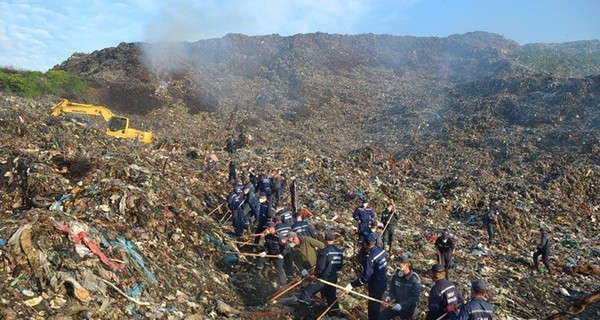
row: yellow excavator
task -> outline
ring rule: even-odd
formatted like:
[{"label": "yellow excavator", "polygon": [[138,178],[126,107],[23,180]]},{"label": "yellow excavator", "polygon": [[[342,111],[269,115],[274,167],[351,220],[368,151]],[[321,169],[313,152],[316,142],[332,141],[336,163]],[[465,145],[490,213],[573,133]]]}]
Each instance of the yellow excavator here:
[{"label": "yellow excavator", "polygon": [[66,99],[64,99],[53,107],[52,108],[52,116],[58,116],[63,113],[73,113],[100,116],[104,118],[104,120],[108,122],[108,127],[106,131],[106,135],[122,138],[134,138],[144,143],[151,143],[153,135],[152,132],[147,132],[135,129],[129,127],[129,120],[127,117],[117,116],[113,114],[113,112],[104,106],[88,104],[83,104],[71,102]]}]

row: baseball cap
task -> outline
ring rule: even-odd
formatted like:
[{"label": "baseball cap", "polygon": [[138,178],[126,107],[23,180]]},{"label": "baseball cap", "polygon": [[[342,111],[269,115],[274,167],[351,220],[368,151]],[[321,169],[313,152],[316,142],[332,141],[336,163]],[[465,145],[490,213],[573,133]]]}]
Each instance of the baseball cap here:
[{"label": "baseball cap", "polygon": [[440,272],[444,272],[445,270],[444,271],[444,266],[443,266],[439,264],[435,264],[431,267],[430,271],[436,273]]},{"label": "baseball cap", "polygon": [[364,242],[368,243],[375,242],[376,240],[375,234],[373,233],[369,233],[364,236]]},{"label": "baseball cap", "polygon": [[274,222],[270,221],[266,223],[266,227],[268,228],[272,227],[275,227],[276,225]]},{"label": "baseball cap", "polygon": [[290,239],[296,237],[298,237],[297,233],[292,231],[287,234],[287,238]]},{"label": "baseball cap", "polygon": [[402,264],[410,263],[410,259],[406,256],[404,255],[400,255],[396,257],[395,260],[396,263],[404,263]]},{"label": "baseball cap", "polygon": [[483,292],[487,291],[487,287],[486,283],[482,280],[480,279],[479,279],[472,281],[470,284],[471,289],[477,292]]},{"label": "baseball cap", "polygon": [[332,241],[336,239],[336,237],[334,233],[327,233],[325,236],[325,240],[328,241]]}]

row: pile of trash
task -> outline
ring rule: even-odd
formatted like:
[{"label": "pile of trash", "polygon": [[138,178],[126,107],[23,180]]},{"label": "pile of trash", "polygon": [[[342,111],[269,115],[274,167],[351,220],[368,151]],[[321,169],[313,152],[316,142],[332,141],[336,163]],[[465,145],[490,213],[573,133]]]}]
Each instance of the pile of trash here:
[{"label": "pile of trash", "polygon": [[[178,61],[176,52],[147,69],[137,44],[124,44],[87,55],[76,54],[59,67],[94,80],[94,89],[71,101],[102,103],[128,116],[137,128],[152,131],[156,140],[151,145],[105,136],[103,124],[83,115],[50,116],[50,108],[61,98],[49,96],[30,100],[0,93],[0,287],[0,319],[38,318],[59,319],[215,319],[230,318],[317,319],[327,304],[318,298],[307,312],[296,307],[291,292],[274,302],[269,301],[280,288],[273,284],[273,272],[257,272],[252,232],[235,240],[225,199],[232,186],[227,163],[234,161],[238,177],[249,165],[264,173],[280,167],[287,176],[299,179],[299,204],[314,214],[310,221],[322,237],[327,230],[336,233],[347,262],[338,281],[344,286],[362,271],[356,261],[357,239],[352,213],[365,199],[379,215],[390,202],[398,207],[399,223],[390,256],[408,255],[423,282],[419,310],[425,313],[431,280],[425,275],[438,256],[431,242],[446,229],[459,245],[449,276],[466,295],[468,282],[482,277],[490,286],[497,319],[563,319],[597,313],[600,255],[600,228],[598,224],[600,181],[598,126],[599,77],[566,78],[533,72],[513,63],[505,52],[519,50],[516,43],[495,35],[477,33],[441,39],[411,37],[314,35],[248,37],[237,35],[195,43],[196,61]],[[532,267],[532,253],[539,241],[539,224],[547,225],[553,237],[552,271],[543,273]],[[495,205],[504,219],[496,244],[489,246],[482,216]],[[354,294],[339,299],[346,318],[366,319],[366,302]],[[237,150],[226,151],[225,140],[235,136]],[[441,66],[430,62],[452,61]]]}]

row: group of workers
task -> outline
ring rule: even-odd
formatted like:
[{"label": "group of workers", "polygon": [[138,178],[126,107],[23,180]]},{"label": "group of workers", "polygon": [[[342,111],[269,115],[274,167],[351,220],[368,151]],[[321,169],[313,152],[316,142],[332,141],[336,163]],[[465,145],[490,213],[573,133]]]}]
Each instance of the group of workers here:
[{"label": "group of workers", "polygon": [[[339,272],[344,266],[344,253],[336,244],[336,234],[329,232],[323,236],[324,242],[320,241],[316,231],[305,219],[307,215],[302,210],[297,211],[296,200],[292,199],[292,210],[282,207],[282,195],[273,196],[273,185],[278,184],[277,189],[283,189],[285,182],[277,179],[286,179],[280,168],[268,176],[261,174],[255,176],[250,166],[245,177],[254,176],[255,178],[237,182],[227,199],[233,218],[234,234],[241,237],[253,216],[257,224],[254,234],[257,245],[264,236],[264,251],[260,253],[257,262],[258,270],[266,271],[265,265],[270,262],[274,267],[276,275],[275,279],[278,286],[283,287],[300,275],[303,283],[301,293],[295,297],[299,305],[310,305],[312,297],[320,292],[327,302],[330,315],[340,315],[336,288],[343,289],[343,294],[356,293],[355,288],[366,286],[368,294],[368,319],[413,319],[417,317],[420,294],[422,286],[420,276],[412,270],[410,258],[402,254],[393,260],[396,268],[389,281],[387,272],[388,254],[392,247],[394,232],[399,216],[393,204],[388,205],[377,220],[376,215],[366,201],[354,210],[353,216],[361,248],[357,258],[362,267],[362,274],[344,287],[337,285]],[[452,258],[456,249],[455,242],[445,229],[434,241],[439,261],[429,269],[428,273],[434,283],[428,296],[428,309],[425,320],[458,319],[464,320],[471,319],[485,320],[493,318],[493,305],[486,301],[487,287],[483,280],[479,279],[470,282],[472,300],[465,303],[462,293],[448,278],[448,270],[452,268]],[[533,258],[536,269],[540,255],[546,268],[550,270],[549,259],[551,243],[547,228],[541,228],[541,239]],[[489,244],[494,244],[494,231],[499,228],[499,210],[495,207],[484,214],[484,223],[487,227]],[[384,228],[381,237],[376,233],[377,227]],[[273,210],[272,201],[276,201],[277,205]]]}]

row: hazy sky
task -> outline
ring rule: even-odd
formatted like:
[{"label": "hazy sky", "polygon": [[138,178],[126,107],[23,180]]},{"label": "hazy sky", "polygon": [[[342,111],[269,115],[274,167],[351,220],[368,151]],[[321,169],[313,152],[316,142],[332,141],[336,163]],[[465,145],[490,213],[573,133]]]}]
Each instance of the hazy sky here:
[{"label": "hazy sky", "polygon": [[34,1],[0,0],[0,65],[21,69],[45,71],[67,59],[75,52],[89,53],[95,50],[117,46],[120,42],[195,41],[202,39],[223,37],[228,33],[240,33],[248,35],[278,34],[284,36],[305,33],[319,32],[346,34],[360,34],[365,33],[444,37],[452,34],[479,31],[494,32],[521,44],[541,42],[567,42],[581,40],[600,39],[600,0],[347,0],[194,0],[163,1],[155,0],[38,0]]}]

